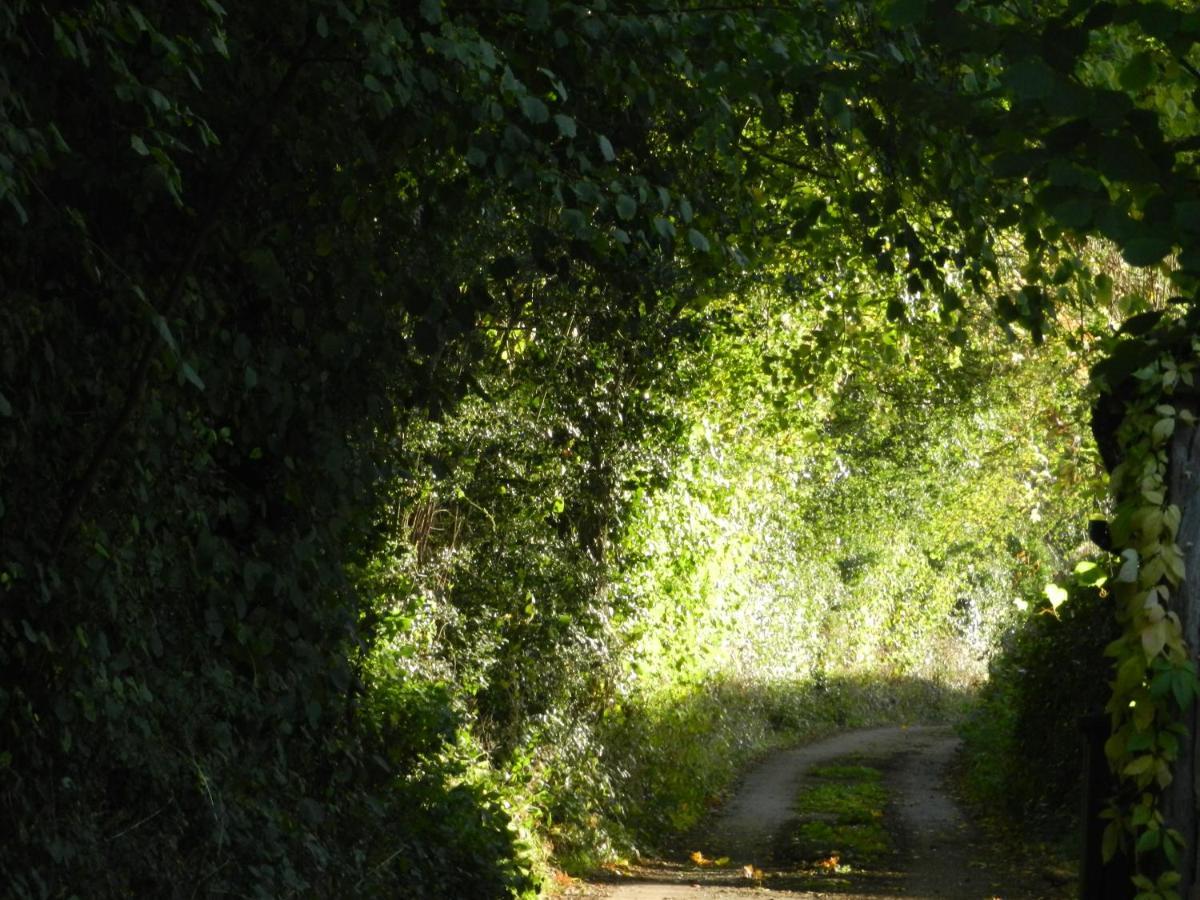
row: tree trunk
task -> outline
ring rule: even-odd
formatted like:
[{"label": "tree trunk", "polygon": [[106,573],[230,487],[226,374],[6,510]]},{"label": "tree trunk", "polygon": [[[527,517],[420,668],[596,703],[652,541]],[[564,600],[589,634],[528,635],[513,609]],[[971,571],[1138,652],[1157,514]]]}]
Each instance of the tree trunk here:
[{"label": "tree trunk", "polygon": [[[1169,500],[1180,508],[1182,516],[1177,540],[1185,561],[1185,578],[1172,600],[1171,607],[1180,617],[1184,641],[1195,659],[1200,646],[1200,429],[1180,426],[1171,442],[1169,476]],[[1168,823],[1183,835],[1186,845],[1180,859],[1181,883],[1178,891],[1185,900],[1200,900],[1200,785],[1196,754],[1200,747],[1200,737],[1197,733],[1197,710],[1195,702],[1185,718],[1188,736],[1182,741],[1172,784],[1165,790],[1164,810]]]}]

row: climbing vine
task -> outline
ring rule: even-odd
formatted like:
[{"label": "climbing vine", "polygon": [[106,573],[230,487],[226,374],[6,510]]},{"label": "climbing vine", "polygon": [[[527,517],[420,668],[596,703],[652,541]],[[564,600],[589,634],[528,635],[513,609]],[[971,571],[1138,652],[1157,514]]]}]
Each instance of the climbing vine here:
[{"label": "climbing vine", "polygon": [[1116,506],[1111,526],[1112,551],[1118,555],[1111,593],[1122,634],[1106,650],[1116,663],[1109,706],[1113,729],[1105,750],[1120,785],[1108,808],[1103,847],[1106,860],[1122,850],[1132,855],[1139,900],[1178,898],[1179,860],[1185,837],[1167,823],[1163,809],[1163,790],[1170,784],[1186,731],[1183,721],[1198,692],[1196,667],[1184,640],[1180,618],[1169,602],[1185,577],[1184,555],[1178,541],[1182,512],[1169,493],[1170,444],[1179,425],[1195,426],[1196,416],[1187,406],[1194,392],[1196,367],[1200,362],[1200,339],[1190,336],[1192,329],[1177,325],[1126,343],[1096,373],[1115,396],[1124,396],[1125,415],[1116,433],[1119,461],[1111,471],[1110,489]]}]

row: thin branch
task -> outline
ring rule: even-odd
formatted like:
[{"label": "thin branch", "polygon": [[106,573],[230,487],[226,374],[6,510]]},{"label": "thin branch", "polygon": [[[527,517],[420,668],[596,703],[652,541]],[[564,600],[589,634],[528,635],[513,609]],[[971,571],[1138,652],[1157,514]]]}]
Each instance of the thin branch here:
[{"label": "thin branch", "polygon": [[805,163],[783,157],[766,150],[759,145],[743,142],[740,146],[745,150],[752,152],[767,160],[824,180],[832,180],[833,176]]},{"label": "thin branch", "polygon": [[117,833],[108,838],[106,842],[111,842],[115,841],[150,821],[167,809],[170,804],[163,804],[159,809]]}]

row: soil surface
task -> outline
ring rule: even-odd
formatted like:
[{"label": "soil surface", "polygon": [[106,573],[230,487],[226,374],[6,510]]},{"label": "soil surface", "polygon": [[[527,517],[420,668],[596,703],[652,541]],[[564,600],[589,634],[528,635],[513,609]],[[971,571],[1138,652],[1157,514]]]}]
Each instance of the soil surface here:
[{"label": "soil surface", "polygon": [[[888,727],[844,733],[813,744],[775,754],[748,772],[729,803],[688,841],[689,850],[672,859],[646,861],[612,873],[607,880],[581,885],[573,895],[593,900],[811,900],[825,897],[846,900],[916,900],[921,897],[954,900],[1052,900],[1073,896],[1070,873],[1039,867],[1039,860],[1015,859],[1011,852],[990,844],[965,816],[949,784],[950,769],[959,740],[945,727]],[[810,768],[835,761],[864,761],[881,769],[890,798],[884,822],[896,848],[886,860],[861,869],[837,865],[798,867],[773,851],[797,816],[793,804]],[[689,857],[696,850],[708,860],[729,857],[725,865],[696,865]]]}]

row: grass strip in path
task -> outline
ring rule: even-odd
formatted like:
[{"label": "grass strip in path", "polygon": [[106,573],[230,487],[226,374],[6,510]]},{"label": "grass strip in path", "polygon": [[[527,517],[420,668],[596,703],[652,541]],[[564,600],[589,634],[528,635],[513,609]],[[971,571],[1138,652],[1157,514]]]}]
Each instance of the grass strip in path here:
[{"label": "grass strip in path", "polygon": [[870,760],[847,758],[812,768],[807,775],[794,802],[796,815],[778,835],[773,854],[774,864],[792,869],[792,878],[806,882],[805,888],[827,891],[842,891],[861,886],[864,878],[889,880],[895,873],[895,842],[885,826],[889,794],[884,782],[884,771]]}]

